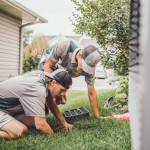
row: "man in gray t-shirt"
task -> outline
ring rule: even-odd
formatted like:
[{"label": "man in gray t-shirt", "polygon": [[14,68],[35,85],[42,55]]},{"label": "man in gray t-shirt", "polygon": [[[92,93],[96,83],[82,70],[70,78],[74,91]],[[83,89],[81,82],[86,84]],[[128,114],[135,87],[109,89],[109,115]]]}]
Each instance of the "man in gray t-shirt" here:
[{"label": "man in gray t-shirt", "polygon": [[60,112],[57,106],[57,102],[55,101],[55,97],[59,96],[64,95],[69,88],[72,84],[72,80],[68,72],[62,69],[58,69],[52,73],[50,73],[39,71],[35,74],[34,73],[30,73],[12,78],[7,80],[0,83],[0,137],[7,138],[14,138],[22,135],[28,131],[28,127],[34,127],[41,132],[50,134],[54,132],[53,131],[50,126],[46,121],[45,112],[45,108],[47,103],[53,108],[52,112],[59,120],[65,128],[67,130],[73,129],[73,125],[67,123],[60,113]]},{"label": "man in gray t-shirt", "polygon": [[[62,68],[68,71],[72,78],[73,77],[84,76],[85,78],[85,82],[87,83],[88,93],[89,100],[95,117],[98,118],[100,117],[98,107],[98,100],[96,92],[94,85],[95,79],[94,75],[95,73],[95,68],[96,64],[100,61],[100,53],[95,46],[91,45],[88,46],[84,48],[84,47],[72,39],[63,37],[65,38],[60,38],[56,43],[46,49],[39,63],[38,70],[43,70],[48,72],[52,72],[58,68]],[[62,98],[62,103],[64,103],[64,101]]]}]

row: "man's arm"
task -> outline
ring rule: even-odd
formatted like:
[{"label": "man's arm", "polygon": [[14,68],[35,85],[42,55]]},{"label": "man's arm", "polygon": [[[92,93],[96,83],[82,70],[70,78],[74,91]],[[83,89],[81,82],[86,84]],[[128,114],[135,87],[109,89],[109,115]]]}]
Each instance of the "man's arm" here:
[{"label": "man's arm", "polygon": [[98,100],[94,85],[87,85],[88,87],[88,95],[91,107],[92,107],[92,110],[94,114],[95,118],[99,118],[100,116],[100,114],[98,108]]},{"label": "man's arm", "polygon": [[51,51],[49,56],[46,61],[44,65],[44,71],[51,72],[53,72],[53,68],[55,64],[60,60],[58,59],[62,59],[60,58],[68,53],[68,51],[67,47],[70,42],[70,40],[68,39],[64,39],[66,40],[60,40],[59,43],[58,41],[56,45],[52,47],[52,51]]},{"label": "man's arm", "polygon": [[49,72],[49,73],[53,72],[53,68],[55,64],[52,60],[48,59],[47,59],[44,65],[44,71]]},{"label": "man's arm", "polygon": [[70,130],[74,128],[74,126],[73,125],[66,122],[66,121],[60,112],[56,102],[55,98],[51,99],[49,97],[46,101],[46,103],[48,107],[53,114],[60,122],[64,127],[66,130]]},{"label": "man's arm", "polygon": [[44,133],[51,134],[53,133],[53,131],[49,124],[47,122],[45,117],[34,117],[35,127],[36,129]]}]

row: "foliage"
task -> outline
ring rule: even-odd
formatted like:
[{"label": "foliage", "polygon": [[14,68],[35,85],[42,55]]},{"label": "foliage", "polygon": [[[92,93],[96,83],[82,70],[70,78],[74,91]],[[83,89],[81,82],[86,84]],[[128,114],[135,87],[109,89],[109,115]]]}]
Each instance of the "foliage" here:
[{"label": "foliage", "polygon": [[[60,125],[60,123],[55,119],[51,113],[47,117],[48,122],[54,130],[54,134],[50,136],[45,134],[41,134],[35,131],[30,130],[30,131],[27,135],[20,138],[9,140],[0,139],[0,149],[3,150],[19,150],[17,149],[24,150],[49,150],[47,149],[56,150],[78,150],[76,149],[83,150],[130,150],[131,148],[130,127],[128,121],[118,121],[111,119],[96,119],[92,116],[88,119],[82,119],[74,122],[75,129],[70,132],[65,132]],[[91,112],[91,109],[88,100],[87,91],[69,91],[68,94],[68,102],[64,105],[59,105],[61,112],[74,108],[85,107]],[[101,111],[101,115],[104,116],[111,114],[111,110],[106,110],[102,107],[101,107],[104,103],[107,97],[112,95],[114,91],[106,90],[97,91],[100,104],[99,109]]]},{"label": "foliage", "polygon": [[34,32],[34,31],[28,28],[24,28],[23,31],[23,47],[26,47],[29,43],[29,39],[31,38],[31,34],[35,33]]},{"label": "foliage", "polygon": [[120,83],[118,87],[116,88],[114,98],[113,96],[111,100],[110,98],[108,102],[107,100],[108,105],[106,106],[109,108],[113,108],[121,110],[123,113],[128,111],[128,76],[123,77],[120,81]]},{"label": "foliage", "polygon": [[26,72],[36,69],[37,69],[40,58],[42,54],[46,47],[47,49],[48,45],[48,42],[46,37],[41,35],[38,35],[40,36],[36,36],[32,41],[30,45],[29,43],[24,49],[23,62],[23,71]]},{"label": "foliage", "polygon": [[[130,0],[93,0],[72,0],[76,6],[76,12],[73,13],[74,19],[74,21],[71,20],[73,25],[75,26],[75,32],[81,34],[85,34],[85,33],[89,36],[96,39],[98,44],[100,45],[103,53],[103,64],[107,64],[109,68],[110,67],[115,56],[118,51],[125,51],[126,55],[128,55],[128,51],[129,29],[129,16]],[[128,59],[124,59],[126,60],[126,65],[128,65]],[[117,65],[118,68],[122,65]],[[116,62],[119,63],[120,60]],[[124,69],[122,69],[126,71],[128,70]]]},{"label": "foliage", "polygon": [[115,66],[115,70],[118,75],[127,75],[128,73],[128,63],[127,63],[129,59],[129,57],[126,51],[120,50],[121,51],[117,52],[116,57]]},{"label": "foliage", "polygon": [[103,68],[111,69],[109,68],[114,68],[115,66],[115,62],[114,64],[115,60],[114,61],[115,57],[114,57],[116,53],[116,50],[112,48],[107,48],[107,51],[106,49],[101,51],[102,55],[102,63],[101,64],[105,67]]},{"label": "foliage", "polygon": [[39,59],[36,55],[35,57],[30,56],[26,58],[23,62],[23,71],[26,72],[31,71],[37,69],[40,58]]},{"label": "foliage", "polygon": [[116,82],[118,82],[125,76],[115,76],[114,79],[110,79],[108,80],[108,84],[110,84],[110,85]]}]

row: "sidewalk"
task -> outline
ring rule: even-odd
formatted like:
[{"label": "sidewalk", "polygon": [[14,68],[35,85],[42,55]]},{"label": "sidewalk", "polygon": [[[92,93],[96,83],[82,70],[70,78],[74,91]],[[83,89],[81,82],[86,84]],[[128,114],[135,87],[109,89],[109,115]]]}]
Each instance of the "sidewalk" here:
[{"label": "sidewalk", "polygon": [[[73,84],[70,88],[70,90],[87,90],[87,85],[85,81],[84,77],[76,77],[78,78],[73,78]],[[95,85],[94,85],[96,90],[107,89],[112,89],[118,87],[116,85],[112,86],[114,85],[109,85],[108,83],[108,79],[95,79]]]}]

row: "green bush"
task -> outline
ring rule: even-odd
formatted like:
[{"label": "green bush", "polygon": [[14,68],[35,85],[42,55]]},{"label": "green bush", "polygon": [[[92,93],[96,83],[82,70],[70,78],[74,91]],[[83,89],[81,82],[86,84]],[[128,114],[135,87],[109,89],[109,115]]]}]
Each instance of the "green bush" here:
[{"label": "green bush", "polygon": [[123,113],[128,112],[128,104],[127,106],[128,102],[128,76],[125,76],[124,78],[123,76],[119,83],[119,85],[116,89],[115,91],[115,95],[111,99],[107,100],[107,104],[105,104],[105,107],[109,109],[111,108],[119,110],[121,110]]},{"label": "green bush", "polygon": [[125,76],[115,76],[114,79],[110,79],[108,80],[108,84],[110,84],[110,85],[114,82],[119,81]]},{"label": "green bush", "polygon": [[36,57],[38,56],[32,57],[34,56],[31,56],[27,57],[25,60],[24,58],[23,65],[23,70],[24,74],[25,72],[29,72],[29,71],[37,69],[40,58]]}]

